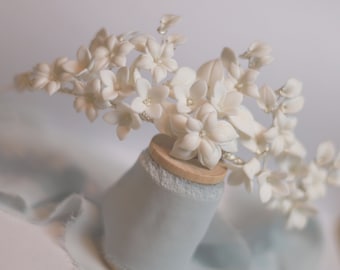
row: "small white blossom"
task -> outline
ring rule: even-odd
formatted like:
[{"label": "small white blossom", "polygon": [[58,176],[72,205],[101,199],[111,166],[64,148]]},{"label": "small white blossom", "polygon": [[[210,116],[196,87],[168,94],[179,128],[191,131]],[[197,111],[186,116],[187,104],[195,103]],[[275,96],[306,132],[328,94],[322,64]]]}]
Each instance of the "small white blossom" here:
[{"label": "small white blossom", "polygon": [[94,54],[97,48],[104,46],[109,36],[105,28],[102,28],[97,32],[95,36],[92,40],[90,44],[89,49],[92,54]]},{"label": "small white blossom", "polygon": [[213,168],[221,160],[222,150],[230,152],[235,151],[237,135],[236,131],[233,128],[227,121],[222,120],[218,120],[216,110],[196,119],[197,118],[188,117],[186,123],[186,129],[187,133],[183,136],[177,139],[171,152],[171,155],[180,159],[191,159],[197,156],[202,165],[209,168]]},{"label": "small white blossom", "polygon": [[279,94],[283,97],[289,98],[293,98],[297,97],[301,94],[302,90],[302,83],[296,79],[291,77],[281,89],[279,89]]},{"label": "small white blossom", "polygon": [[91,71],[94,66],[94,60],[92,57],[91,53],[88,48],[82,46],[78,49],[77,56],[77,60],[69,60],[63,64],[63,69],[68,72],[77,76],[79,76],[87,72]]},{"label": "small white blossom", "polygon": [[200,66],[200,67],[197,72],[197,77],[202,80],[206,81],[208,86],[208,94],[210,97],[210,94],[214,87],[216,82],[218,81],[222,81],[224,78],[224,71],[222,62],[220,59],[216,59],[207,62]]},{"label": "small white blossom", "polygon": [[292,209],[289,214],[287,224],[287,228],[290,229],[302,229],[307,225],[308,219],[311,216],[315,215],[316,211],[315,209],[309,206],[302,204],[301,205],[297,204]]},{"label": "small white blossom", "polygon": [[280,110],[285,114],[294,114],[298,112],[303,108],[304,104],[304,99],[302,96],[300,96],[290,99],[288,99],[282,102],[280,106]]},{"label": "small white blossom", "polygon": [[167,36],[166,42],[169,43],[175,44],[174,45],[175,48],[177,45],[181,45],[185,43],[186,41],[186,37],[178,34],[175,34]]},{"label": "small white blossom", "polygon": [[236,91],[228,91],[226,88],[225,84],[219,81],[218,80],[215,84],[210,100],[211,103],[215,108],[221,117],[225,117],[229,116],[236,115],[239,113],[241,103],[242,103],[243,99],[243,95],[240,93]]},{"label": "small white blossom", "polygon": [[314,200],[323,197],[326,193],[326,185],[327,177],[328,175],[326,170],[317,166],[313,161],[309,166],[308,169],[308,173],[306,177],[302,180],[304,185],[304,187],[306,194],[310,200]]},{"label": "small white blossom", "polygon": [[159,33],[163,35],[167,33],[168,29],[179,22],[181,19],[181,17],[176,15],[168,14],[167,14],[163,16],[162,17],[160,21],[160,25],[157,30]]},{"label": "small white blossom", "polygon": [[296,125],[297,121],[295,118],[289,118],[279,111],[278,111],[274,119],[274,126],[267,131],[266,130],[265,136],[271,145],[271,151],[275,157],[280,154],[286,149],[288,149],[291,145],[295,143],[295,137],[293,131]]},{"label": "small white blossom", "polygon": [[249,68],[259,70],[262,66],[270,64],[273,60],[273,57],[269,54],[271,54],[272,48],[268,45],[262,42],[260,42],[256,41],[251,44],[246,52],[245,52],[239,57],[244,58],[249,60]]},{"label": "small white blossom", "polygon": [[104,70],[100,71],[100,77],[103,87],[102,91],[102,95],[104,100],[114,100],[118,97],[123,97],[127,96],[132,93],[134,87],[130,85],[129,80],[129,72],[128,68],[124,67],[122,67],[117,71],[117,75],[110,70]]},{"label": "small white blossom", "polygon": [[233,168],[229,167],[227,167],[231,169],[231,173],[228,177],[228,183],[231,185],[239,185],[243,183],[249,193],[253,190],[253,181],[256,175],[260,172],[261,168],[261,165],[258,159],[254,158],[253,158],[241,167],[237,167]]},{"label": "small white blossom", "polygon": [[328,141],[325,142],[321,143],[320,143],[317,149],[316,159],[316,163],[320,166],[324,166],[330,164],[333,160],[335,157],[335,148],[332,142]]},{"label": "small white blossom", "polygon": [[99,79],[95,79],[86,84],[82,83],[76,83],[76,91],[78,92],[79,96],[76,97],[74,103],[74,107],[77,112],[85,112],[88,119],[92,122],[97,118],[99,109],[104,108],[108,106],[102,98],[101,93],[101,84]]},{"label": "small white blossom", "polygon": [[156,41],[152,39],[148,39],[147,41],[145,50],[146,52],[138,57],[135,64],[138,68],[145,69],[150,71],[152,75],[154,80],[158,83],[162,80],[167,76],[167,72],[174,72],[178,67],[177,62],[172,58],[174,54],[174,45],[170,43],[164,43],[160,44],[156,42]]},{"label": "small white blossom", "polygon": [[260,198],[263,203],[267,203],[273,196],[285,196],[289,194],[289,192],[288,185],[282,180],[286,180],[287,174],[282,172],[276,171],[263,171],[258,175],[259,189]]},{"label": "small white blossom", "polygon": [[103,117],[106,122],[113,125],[117,125],[117,129],[116,130],[118,138],[121,140],[125,139],[125,138],[132,128],[133,129],[135,130],[140,128],[141,124],[141,120],[138,114],[132,110],[130,106],[124,103],[119,103],[114,110],[107,112]]},{"label": "small white blossom", "polygon": [[[177,137],[178,135],[177,131],[175,126],[176,116],[183,116],[184,118],[184,123],[187,120],[185,116],[178,114],[177,107],[176,109],[176,104],[170,103],[166,103],[166,102],[162,104],[163,109],[163,113],[159,119],[154,119],[154,123],[156,127],[160,133],[168,135],[171,137]],[[186,124],[183,124],[183,125],[180,129],[184,130],[183,126]]]},{"label": "small white blossom", "polygon": [[259,98],[257,99],[257,103],[260,108],[266,112],[271,112],[275,110],[277,106],[277,98],[274,92],[270,87],[265,85],[266,86],[261,87],[259,93]]},{"label": "small white blossom", "polygon": [[163,110],[162,104],[168,96],[169,92],[169,88],[166,86],[159,85],[161,86],[152,87],[150,83],[145,79],[138,79],[136,83],[136,89],[139,95],[139,96],[134,99],[131,106],[133,110],[139,113],[146,113],[146,115],[152,119],[158,119],[161,117]]},{"label": "small white blossom", "polygon": [[67,60],[67,58],[58,58],[52,65],[41,63],[36,66],[32,74],[32,87],[36,89],[45,89],[51,96],[55,93],[61,88],[62,82],[67,81],[69,78],[65,72],[62,66]]},{"label": "small white blossom", "polygon": [[130,42],[125,40],[121,41],[115,36],[111,34],[106,40],[104,45],[97,48],[94,53],[96,62],[96,69],[102,69],[106,67],[121,67],[126,66],[127,56],[131,51],[135,47]]}]

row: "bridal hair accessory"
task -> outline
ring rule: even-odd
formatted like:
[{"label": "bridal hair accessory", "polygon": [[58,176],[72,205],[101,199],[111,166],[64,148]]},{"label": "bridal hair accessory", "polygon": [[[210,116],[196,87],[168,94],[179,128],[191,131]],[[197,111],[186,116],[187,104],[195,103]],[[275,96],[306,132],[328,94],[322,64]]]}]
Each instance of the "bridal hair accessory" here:
[{"label": "bridal hair accessory", "polygon": [[[39,63],[30,71],[16,76],[15,81],[18,90],[44,90],[51,95],[63,93],[74,97],[74,107],[77,112],[84,112],[90,121],[94,121],[102,110],[107,110],[103,117],[106,122],[116,126],[117,138],[124,139],[131,130],[139,129],[143,122],[152,123],[160,132],[173,138],[174,143],[169,155],[180,160],[188,160],[197,159],[202,166],[211,169],[221,163],[229,169],[228,183],[232,185],[244,185],[248,191],[252,191],[255,185],[261,201],[273,209],[280,209],[288,218],[287,227],[302,228],[306,225],[308,218],[316,212],[310,203],[326,194],[327,185],[340,185],[340,156],[331,142],[323,142],[318,146],[315,158],[309,162],[305,160],[307,151],[293,133],[298,121],[294,115],[303,108],[302,83],[295,78],[291,78],[280,87],[273,88],[267,85],[257,86],[256,81],[261,69],[272,62],[271,48],[263,42],[253,42],[246,51],[238,56],[229,48],[224,48],[219,58],[208,61],[199,67],[197,71],[188,67],[180,67],[174,57],[175,49],[186,41],[184,36],[177,34],[168,34],[168,30],[180,20],[180,16],[170,15],[163,15],[158,28],[159,38],[137,32],[129,32],[118,35],[109,35],[105,29],[100,29],[88,47],[82,46],[78,49],[76,61],[65,57],[57,58],[52,64]],[[252,99],[263,112],[271,118],[270,126],[265,126],[257,121],[249,109],[243,103],[245,99]],[[239,145],[246,149],[253,155],[245,161],[237,155]],[[242,60],[246,62],[245,66],[240,65]]]}]

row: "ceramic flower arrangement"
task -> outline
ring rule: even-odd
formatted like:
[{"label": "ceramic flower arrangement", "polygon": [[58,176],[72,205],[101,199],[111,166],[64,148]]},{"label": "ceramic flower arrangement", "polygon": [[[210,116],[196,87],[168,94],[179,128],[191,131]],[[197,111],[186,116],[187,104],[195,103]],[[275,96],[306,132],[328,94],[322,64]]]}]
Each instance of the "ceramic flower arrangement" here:
[{"label": "ceramic flower arrangement", "polygon": [[[169,35],[167,30],[181,19],[174,15],[164,15],[161,20],[159,28],[160,40],[150,35],[130,32],[119,35],[110,35],[103,29],[98,32],[88,47],[80,47],[77,53],[77,59],[58,58],[52,64],[40,63],[31,71],[16,76],[17,89],[43,89],[51,95],[62,93],[74,96],[74,107],[77,112],[84,112],[90,121],[94,121],[102,110],[107,110],[103,117],[106,122],[115,125],[119,139],[124,139],[131,130],[139,129],[143,122],[150,122],[162,133],[168,134],[176,140],[170,155],[178,159],[187,160],[198,158],[201,165],[212,169],[218,162],[223,162],[229,169],[228,183],[232,185],[244,184],[248,191],[252,191],[255,184],[261,200],[271,208],[280,210],[288,216],[288,227],[303,228],[306,224],[308,217],[316,213],[310,202],[325,195],[328,184],[340,186],[340,154],[336,155],[335,148],[331,142],[320,143],[315,159],[309,163],[305,162],[306,151],[293,132],[298,120],[294,115],[300,111],[304,104],[304,99],[301,95],[302,83],[294,78],[289,79],[281,88],[274,89],[266,85],[257,87],[256,80],[262,67],[272,62],[271,49],[267,44],[260,42],[253,42],[244,53],[238,56],[229,48],[224,48],[219,58],[206,62],[196,71],[188,67],[179,67],[174,57],[174,49],[186,40],[183,36],[175,34]],[[266,127],[257,121],[251,112],[242,102],[247,98],[253,99],[261,110],[265,112],[272,120],[270,125]],[[251,152],[253,157],[245,161],[237,156],[238,144]],[[242,68],[239,59],[247,61],[247,66]],[[275,162],[274,169],[268,167]]]}]

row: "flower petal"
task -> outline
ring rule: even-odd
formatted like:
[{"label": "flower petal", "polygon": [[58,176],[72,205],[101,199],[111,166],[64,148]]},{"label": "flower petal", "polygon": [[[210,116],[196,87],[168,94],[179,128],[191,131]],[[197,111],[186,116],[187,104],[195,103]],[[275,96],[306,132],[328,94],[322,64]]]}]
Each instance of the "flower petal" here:
[{"label": "flower petal", "polygon": [[145,104],[143,103],[144,99],[145,98],[137,97],[132,101],[131,108],[131,109],[138,113],[143,113],[146,109],[147,108]]},{"label": "flower petal", "polygon": [[48,84],[47,82],[46,89],[50,96],[54,94],[59,90],[61,86],[60,82],[52,81],[51,80]]},{"label": "flower petal", "polygon": [[139,78],[141,79],[137,79],[136,84],[136,90],[141,98],[146,99],[148,96],[149,89],[151,88],[151,85],[149,81],[143,78]]},{"label": "flower petal", "polygon": [[109,86],[113,87],[115,80],[116,82],[116,77],[114,73],[110,70],[101,70],[99,74],[101,80],[105,86]]},{"label": "flower petal", "polygon": [[155,66],[152,72],[153,78],[157,83],[158,83],[163,80],[166,76],[167,74],[167,70],[162,66],[158,65],[156,66]]},{"label": "flower petal", "polygon": [[160,46],[158,42],[153,39],[148,39],[147,44],[146,44],[148,52],[149,52],[153,59],[157,59],[160,55]]},{"label": "flower petal", "polygon": [[130,127],[126,126],[122,125],[124,126],[119,125],[118,127],[117,125],[116,133],[118,137],[120,140],[124,140],[130,131],[131,129]]},{"label": "flower petal", "polygon": [[202,122],[194,118],[190,117],[190,119],[189,117],[186,123],[187,128],[191,131],[200,132],[203,127],[203,126]]},{"label": "flower petal", "polygon": [[159,119],[162,115],[163,109],[161,105],[159,104],[151,104],[150,106],[145,108],[146,113],[153,119]]},{"label": "flower petal", "polygon": [[298,96],[298,97],[284,101],[281,106],[281,111],[286,114],[293,114],[298,112],[303,108],[304,104],[304,99],[302,96]]},{"label": "flower petal", "polygon": [[118,92],[116,91],[111,87],[104,87],[102,91],[102,95],[103,99],[107,101],[109,100],[113,100],[118,97]]},{"label": "flower petal", "polygon": [[209,89],[213,89],[214,86],[216,81],[221,81],[224,77],[224,70],[222,62],[220,59],[215,59],[217,60],[212,60],[204,64],[198,69],[197,73],[197,77],[207,82]]},{"label": "flower petal", "polygon": [[139,68],[148,70],[152,69],[155,64],[154,63],[153,59],[150,55],[146,54],[139,56],[136,61],[136,66]]},{"label": "flower petal", "polygon": [[176,60],[168,58],[162,60],[162,65],[168,70],[166,71],[172,72],[176,71],[178,67],[178,64]]},{"label": "flower petal", "polygon": [[296,79],[294,78],[290,78],[286,83],[279,91],[280,95],[284,97],[291,98],[292,98],[296,97],[300,95],[302,90],[302,83]]},{"label": "flower petal", "polygon": [[169,93],[169,88],[167,86],[163,85],[159,85],[159,86],[154,87],[151,89],[150,90],[150,97],[152,98],[153,102],[161,103],[167,97]]},{"label": "flower petal", "polygon": [[188,119],[187,117],[181,114],[175,114],[170,117],[170,128],[172,132],[173,133],[178,137],[184,136],[185,133],[186,135],[186,126]]},{"label": "flower petal", "polygon": [[263,203],[267,203],[272,197],[272,189],[270,185],[266,183],[265,183],[261,185],[259,191],[260,198],[262,202]]},{"label": "flower petal", "polygon": [[107,122],[109,124],[114,125],[118,123],[119,119],[119,114],[118,112],[113,110],[114,111],[110,111],[104,114],[103,118],[105,122]]},{"label": "flower petal", "polygon": [[185,160],[190,160],[197,156],[197,151],[188,151],[178,146],[178,145],[177,141],[176,141],[170,153],[170,155],[178,159]]},{"label": "flower petal", "polygon": [[185,135],[185,136],[177,140],[178,144],[178,147],[188,151],[193,151],[197,149],[201,141],[201,140],[198,133],[196,132],[192,132]]},{"label": "flower petal", "polygon": [[233,141],[229,141],[226,143],[221,143],[219,144],[222,150],[227,152],[236,153],[238,150],[237,140],[231,140]]},{"label": "flower petal", "polygon": [[276,100],[277,100],[276,96],[274,92],[270,87],[265,85],[266,86],[261,87],[259,91],[259,97],[257,101],[258,104],[260,108],[266,112],[270,112],[274,110],[276,107]]},{"label": "flower petal", "polygon": [[198,158],[201,164],[206,167],[210,169],[211,169],[216,166],[219,161],[220,161],[222,153],[220,148],[209,140],[201,140],[201,142],[198,148]]},{"label": "flower petal", "polygon": [[186,67],[180,67],[176,72],[170,83],[171,86],[180,86],[184,88],[190,88],[196,78],[196,73],[193,69]]},{"label": "flower petal", "polygon": [[243,100],[243,95],[240,93],[236,91],[230,91],[232,92],[227,92],[222,101],[220,104],[220,108],[222,112],[228,116],[233,115],[237,115],[239,107],[241,104]]},{"label": "flower petal", "polygon": [[226,143],[229,141],[231,141],[236,139],[239,137],[233,126],[226,121],[222,120],[221,120],[217,122],[217,124],[213,128],[209,130],[209,138],[214,141],[221,144]]},{"label": "flower petal", "polygon": [[243,167],[243,170],[248,179],[252,180],[259,171],[260,173],[261,168],[261,164],[258,159],[254,158],[251,159],[251,160],[246,163]]},{"label": "flower petal", "polygon": [[238,65],[238,60],[234,52],[234,51],[229,48],[225,47],[227,48],[224,48],[221,54],[221,59],[224,66],[233,77],[235,77],[234,75],[238,76],[236,75],[238,74],[233,74],[234,66],[237,65]]},{"label": "flower petal", "polygon": [[198,81],[194,83],[192,87],[190,89],[190,97],[195,101],[197,101],[204,98],[206,96],[207,92],[207,85],[205,81],[199,80]]},{"label": "flower petal", "polygon": [[237,115],[233,115],[229,116],[229,119],[233,126],[250,137],[254,137],[255,136],[254,119],[252,115],[245,107],[241,106],[238,108],[240,108]]},{"label": "flower petal", "polygon": [[327,142],[320,143],[317,150],[316,161],[319,166],[323,166],[328,164],[333,161],[333,160],[335,156],[335,148],[333,143],[329,141],[325,141]]}]

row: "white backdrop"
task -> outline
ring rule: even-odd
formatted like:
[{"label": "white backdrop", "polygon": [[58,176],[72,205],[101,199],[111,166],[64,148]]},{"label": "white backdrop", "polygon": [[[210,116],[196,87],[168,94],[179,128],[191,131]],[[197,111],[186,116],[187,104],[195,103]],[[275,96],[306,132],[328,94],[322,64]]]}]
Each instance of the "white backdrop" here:
[{"label": "white backdrop", "polygon": [[[261,0],[212,0],[208,1],[160,0],[146,0],[142,1],[128,0],[96,0],[90,1],[70,0],[0,0],[0,90],[11,84],[12,78],[15,74],[29,69],[39,61],[50,61],[59,56],[75,57],[75,52],[81,44],[87,45],[97,31],[104,26],[111,33],[120,33],[132,30],[138,30],[154,34],[160,17],[166,12],[181,15],[183,20],[174,30],[187,36],[188,42],[176,50],[176,58],[180,64],[196,68],[205,61],[219,56],[223,47],[228,46],[241,54],[253,40],[262,40],[273,46],[274,63],[263,69],[260,79],[275,88],[280,87],[289,77],[295,77],[304,83],[305,108],[299,115],[298,136],[305,144],[311,157],[319,141],[331,139],[340,149],[340,108],[339,104],[340,96],[340,38],[339,34],[340,18],[340,0],[289,0],[283,1]],[[71,134],[85,138],[93,145],[107,143],[107,151],[112,151],[113,157],[121,155],[116,149],[125,149],[137,156],[141,149],[145,148],[155,130],[146,126],[134,133],[121,145],[114,135],[114,129],[99,119],[91,125],[83,115],[74,113],[72,106],[73,101],[68,97],[60,96],[48,97],[45,93],[26,94],[6,93],[0,97],[12,106],[25,106],[34,108],[46,121],[61,128]],[[340,195],[338,191],[334,196]]]},{"label": "white backdrop", "polygon": [[[224,46],[228,46],[242,53],[253,40],[262,40],[272,45],[275,62],[264,69],[259,80],[275,87],[280,87],[289,77],[295,77],[303,81],[306,106],[299,116],[298,136],[305,142],[309,152],[313,153],[318,142],[325,139],[330,139],[340,146],[340,131],[338,117],[340,110],[338,104],[340,97],[340,57],[339,50],[340,2],[336,0],[292,0],[280,1],[262,0],[254,1],[250,0],[232,1],[213,0],[209,1],[157,0],[136,1],[132,0],[117,1],[109,0],[84,1],[76,0],[70,1],[64,0],[54,1],[32,0],[1,0],[0,9],[0,85],[5,86],[11,83],[13,75],[31,68],[35,64],[40,61],[50,61],[59,56],[73,57],[80,44],[87,45],[98,29],[104,26],[112,33],[119,33],[135,29],[154,34],[161,14],[172,13],[181,15],[184,19],[174,30],[188,36],[188,42],[177,49],[176,56],[180,64],[196,68],[205,61],[217,57]],[[13,98],[13,104],[25,104],[43,110],[50,121],[62,126],[100,140],[112,140],[117,144],[112,127],[108,126],[100,119],[94,124],[89,124],[83,115],[73,113],[72,102],[68,97],[48,97],[44,94],[29,94]],[[145,127],[133,135],[124,143],[125,147],[144,148],[149,140],[145,133],[152,134],[156,131]],[[133,143],[138,139],[142,141],[137,144]]]}]

